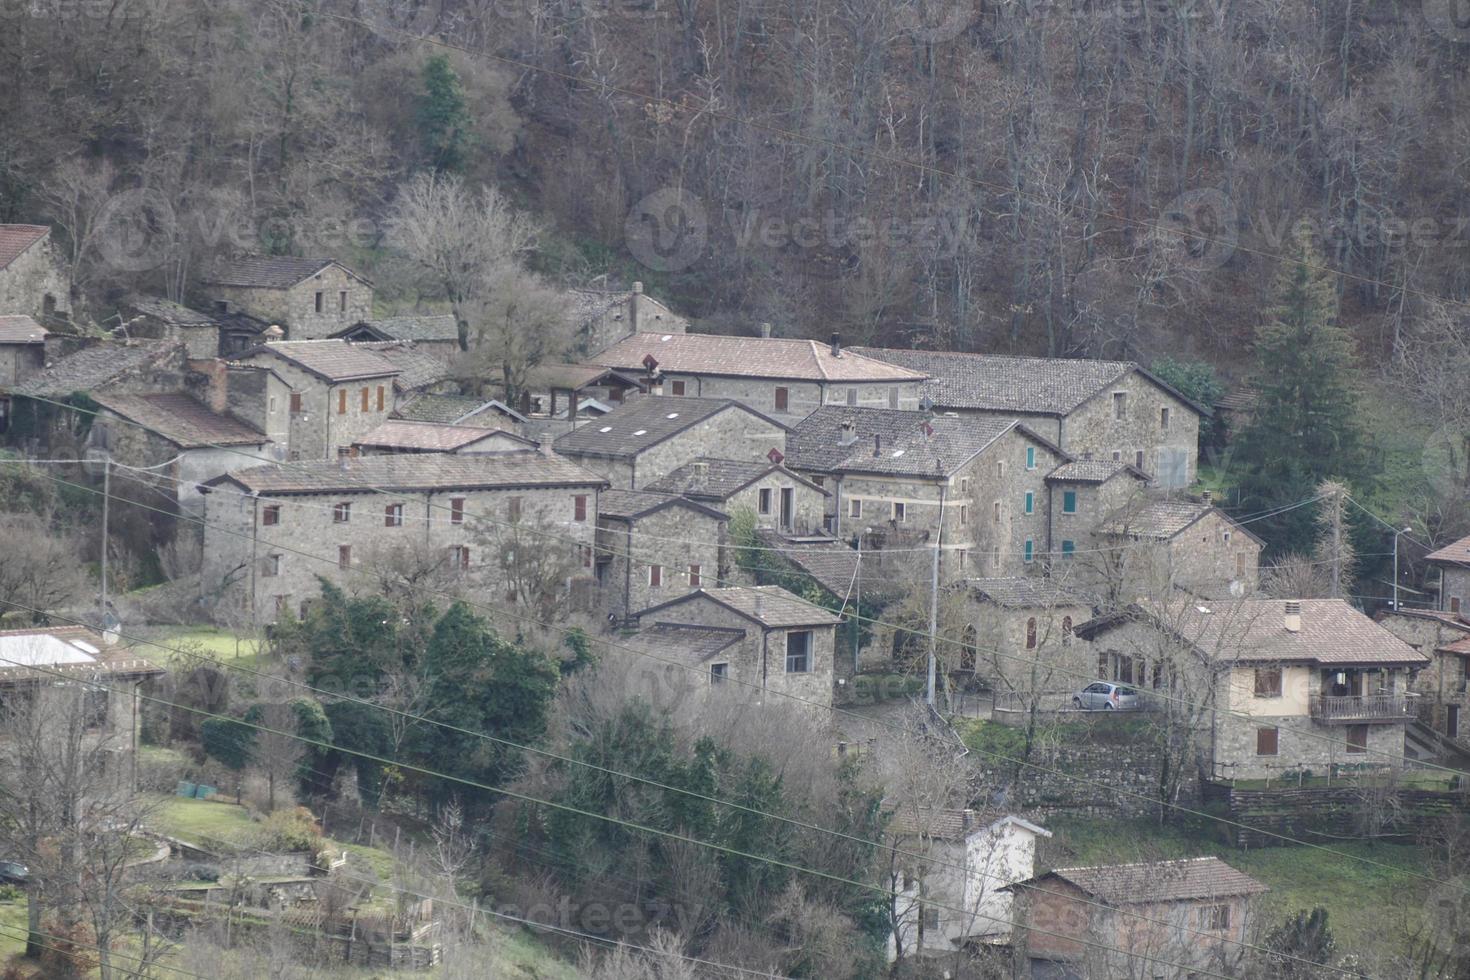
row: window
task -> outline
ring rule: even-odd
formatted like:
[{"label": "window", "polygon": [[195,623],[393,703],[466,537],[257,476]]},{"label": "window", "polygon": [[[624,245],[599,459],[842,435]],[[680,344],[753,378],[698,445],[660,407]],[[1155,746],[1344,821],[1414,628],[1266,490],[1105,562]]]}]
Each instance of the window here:
[{"label": "window", "polygon": [[311,607],[311,600],[305,599],[299,603],[299,619],[306,620],[309,614]]},{"label": "window", "polygon": [[1161,430],[1168,431],[1170,420],[1170,410],[1167,406],[1160,409],[1160,424]]},{"label": "window", "polygon": [[266,556],[262,573],[263,577],[275,577],[280,574],[281,560],[282,556],[279,554],[271,554]]},{"label": "window", "polygon": [[716,685],[723,684],[729,676],[729,664],[722,662],[711,664],[710,673],[710,680],[712,685]]},{"label": "window", "polygon": [[361,412],[366,413],[370,410],[370,389],[367,387],[363,387],[360,392]]},{"label": "window", "polygon": [[1235,579],[1244,579],[1246,572],[1246,556],[1242,553],[1235,554]]},{"label": "window", "polygon": [[1279,751],[1279,729],[1275,727],[1258,727],[1256,731],[1256,756],[1277,756]]},{"label": "window", "polygon": [[586,545],[578,545],[578,551],[583,568],[591,568],[593,565],[593,547]]},{"label": "window", "polygon": [[338,390],[338,415],[346,414],[347,410],[347,390],[344,388]]},{"label": "window", "polygon": [[1027,538],[1024,543],[1024,561],[1028,563],[1032,562],[1034,558],[1034,544],[1033,539]]},{"label": "window", "polygon": [[1367,753],[1369,726],[1365,725],[1351,725],[1346,727],[1346,754],[1363,754]]},{"label": "window", "polygon": [[1230,929],[1230,906],[1225,904],[1218,904],[1198,908],[1198,923],[1202,929],[1215,931],[1226,930]]},{"label": "window", "polygon": [[268,414],[274,415],[277,407],[277,398],[273,395],[268,397]]},{"label": "window", "polygon": [[931,930],[936,931],[940,928],[940,911],[936,906],[921,906],[921,922],[924,930],[929,931]]},{"label": "window", "polygon": [[450,547],[450,567],[455,570],[464,571],[469,569],[471,564],[471,552],[469,546],[458,545]]},{"label": "window", "polygon": [[314,295],[314,304],[315,312],[319,314],[324,311],[324,291],[316,291]]},{"label": "window", "polygon": [[1075,554],[1075,545],[1074,541],[1064,539],[1061,543],[1061,554],[1064,560],[1073,558]]},{"label": "window", "polygon": [[333,523],[346,523],[350,522],[351,507],[351,502],[339,502],[333,506]]},{"label": "window", "polygon": [[701,572],[701,565],[697,564],[691,564],[688,569],[689,585],[690,589],[696,589],[701,588],[702,579]]},{"label": "window", "polygon": [[1037,644],[1037,620],[1033,617],[1027,619],[1025,627],[1025,645],[1026,649],[1035,649]]},{"label": "window", "polygon": [[1062,510],[1064,514],[1075,514],[1077,511],[1077,495],[1076,491],[1064,491],[1063,496],[1063,505]]},{"label": "window", "polygon": [[1113,450],[1111,454],[1112,461],[1121,461],[1121,451],[1117,450]]},{"label": "window", "polygon": [[1000,567],[1000,550],[998,546],[993,546],[991,550],[990,560],[992,569],[998,570]]},{"label": "window", "polygon": [[1449,602],[1449,611],[1453,613],[1460,613],[1461,599],[1459,596],[1451,596]]},{"label": "window", "polygon": [[904,522],[906,519],[906,504],[902,502],[893,502],[891,509],[891,517],[894,522]]},{"label": "window", "polygon": [[1113,412],[1113,417],[1120,420],[1126,418],[1126,392],[1114,392],[1112,396]]},{"label": "window", "polygon": [[786,669],[788,673],[805,673],[811,670],[811,645],[812,635],[810,631],[796,630],[786,632]]},{"label": "window", "polygon": [[968,495],[970,490],[970,479],[967,477],[962,477],[960,483],[961,494]]},{"label": "window", "polygon": [[1138,450],[1135,454],[1135,469],[1143,470],[1145,464],[1144,461],[1145,455],[1143,450]]},{"label": "window", "polygon": [[401,527],[403,523],[403,504],[390,504],[385,506],[384,519],[384,527]]},{"label": "window", "polygon": [[301,392],[291,392],[289,403],[289,412],[294,415],[303,413],[303,400]]},{"label": "window", "polygon": [[1026,491],[1024,495],[1024,513],[1028,515],[1032,514],[1034,510],[1034,491]]},{"label": "window", "polygon": [[339,557],[338,561],[340,569],[347,569],[351,567],[351,554],[352,550],[350,545],[339,545]]},{"label": "window", "polygon": [[849,498],[849,516],[856,519],[862,517],[862,502],[860,498]]},{"label": "window", "polygon": [[783,412],[787,411],[789,400],[789,390],[785,387],[776,387],[774,390],[774,406],[776,411]]},{"label": "window", "polygon": [[263,508],[261,520],[262,525],[267,526],[274,526],[279,524],[280,520],[280,513],[281,509],[279,505],[268,505]]},{"label": "window", "polygon": [[965,549],[958,549],[957,553],[958,559],[958,566],[961,571],[963,571],[967,568],[968,558],[968,551]]},{"label": "window", "polygon": [[959,520],[960,525],[964,526],[968,524],[968,509],[967,505],[961,505],[960,509]]},{"label": "window", "polygon": [[993,504],[993,521],[997,524],[1001,522],[1002,516],[1001,501],[995,501]]},{"label": "window", "polygon": [[344,314],[347,310],[348,302],[348,292],[342,289],[339,293],[339,312]]},{"label": "window", "polygon": [[288,609],[289,595],[278,595],[274,597],[274,612],[277,619],[285,615]]},{"label": "window", "polygon": [[1026,470],[1034,470],[1036,467],[1036,451],[1034,446],[1028,446],[1026,449]]},{"label": "window", "polygon": [[848,406],[854,407],[858,405],[858,389],[854,387],[848,389],[846,393],[846,402]]},{"label": "window", "polygon": [[770,515],[772,507],[772,491],[768,488],[763,488],[758,491],[758,513],[762,515]]},{"label": "window", "polygon": [[518,495],[508,498],[507,503],[507,517],[508,521],[513,523],[521,521],[522,516],[522,497]]},{"label": "window", "polygon": [[1005,475],[1005,464],[1003,460],[997,460],[995,464],[995,477],[998,479],[1004,479]]},{"label": "window", "polygon": [[587,495],[578,494],[574,496],[573,500],[574,504],[574,521],[579,522],[585,522],[587,519],[587,503],[588,499]]},{"label": "window", "polygon": [[1062,632],[1061,639],[1063,645],[1070,645],[1073,637],[1074,628],[1073,619],[1069,616],[1064,616],[1061,625]]},{"label": "window", "polygon": [[376,410],[381,413],[385,407],[385,387],[381,385],[376,388]]},{"label": "window", "polygon": [[652,588],[660,588],[662,585],[662,566],[655,564],[648,566],[648,585]]},{"label": "window", "polygon": [[670,383],[670,391],[673,396],[684,396],[686,393],[686,382],[682,380],[675,380]]},{"label": "window", "polygon": [[1254,696],[1264,698],[1276,698],[1282,696],[1282,672],[1280,668],[1259,668],[1254,670]]},{"label": "window", "polygon": [[888,398],[889,408],[895,410],[899,408],[899,391],[897,387],[891,387],[888,394]]},{"label": "window", "polygon": [[450,499],[450,523],[456,525],[462,524],[464,521],[465,498],[456,497]]}]

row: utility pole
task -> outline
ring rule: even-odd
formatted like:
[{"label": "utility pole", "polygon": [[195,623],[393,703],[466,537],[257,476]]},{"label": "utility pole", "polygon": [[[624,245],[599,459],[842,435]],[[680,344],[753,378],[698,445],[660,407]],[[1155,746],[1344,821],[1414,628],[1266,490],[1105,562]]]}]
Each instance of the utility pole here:
[{"label": "utility pole", "polygon": [[937,642],[937,596],[944,510],[944,489],[942,485],[940,489],[938,515],[931,569],[931,603],[929,627],[929,649],[927,671],[926,702],[932,709],[935,705]]},{"label": "utility pole", "polygon": [[110,493],[110,452],[103,456],[104,471],[103,504],[100,565],[101,575],[101,605],[100,624],[105,630],[108,613],[108,540]]},{"label": "utility pole", "polygon": [[856,545],[857,555],[854,575],[855,583],[855,592],[852,649],[853,666],[854,676],[858,672],[860,657],[859,653],[861,625],[861,582],[862,532],[858,532]]}]

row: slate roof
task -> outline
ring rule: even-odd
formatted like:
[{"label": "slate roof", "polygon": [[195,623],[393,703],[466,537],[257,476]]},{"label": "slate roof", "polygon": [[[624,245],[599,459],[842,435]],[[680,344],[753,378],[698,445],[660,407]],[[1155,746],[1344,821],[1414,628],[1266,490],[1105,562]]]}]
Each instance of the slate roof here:
[{"label": "slate roof", "polygon": [[595,363],[639,373],[645,372],[644,358],[651,354],[665,373],[840,382],[887,382],[923,380],[924,373],[865,357],[846,349],[834,358],[829,345],[807,340],[679,333],[667,334],[640,332],[625,338],[593,357]]},{"label": "slate roof", "polygon": [[209,327],[218,325],[215,317],[195,310],[163,297],[136,295],[132,295],[122,304],[138,314],[149,316],[178,327]]},{"label": "slate roof", "polygon": [[644,397],[624,404],[605,415],[558,437],[554,443],[557,451],[571,454],[621,458],[634,457],[654,446],[724,411],[744,412],[783,430],[787,427],[734,400],[684,397]]},{"label": "slate roof", "polygon": [[1171,540],[1213,512],[1218,513],[1230,526],[1232,530],[1245,534],[1260,542],[1260,538],[1209,503],[1182,499],[1159,499],[1148,501],[1140,506],[1126,507],[1108,517],[1099,527],[1099,533],[1126,536],[1140,539]]},{"label": "slate roof", "polygon": [[1122,470],[1130,470],[1140,476],[1144,476],[1130,465],[1120,461],[1106,460],[1074,460],[1062,464],[1046,476],[1046,480],[1053,482],[1085,483],[1102,484]]},{"label": "slate roof", "polygon": [[886,833],[892,836],[921,836],[934,839],[962,841],[982,831],[987,831],[1001,824],[1014,823],[1040,836],[1051,837],[1053,833],[1018,816],[987,814],[970,809],[938,808],[925,806],[899,805],[892,810]]},{"label": "slate roof", "polygon": [[180,342],[135,341],[125,344],[104,342],[92,345],[58,360],[24,383],[12,389],[12,394],[46,398],[62,398],[79,391],[94,392],[129,372],[176,356],[182,359],[184,345]]},{"label": "slate roof", "polygon": [[[808,575],[830,594],[839,597],[846,597],[854,586],[859,559],[856,551],[843,542],[828,538],[818,539],[794,539],[783,537],[778,531],[760,528],[756,533],[760,546],[772,549],[777,555]],[[860,585],[864,595],[870,597],[889,594],[897,586],[881,573],[881,567],[871,564],[864,567]]]},{"label": "slate roof", "polygon": [[22,345],[43,344],[48,332],[29,316],[23,315],[0,315],[0,344],[17,344]]},{"label": "slate roof", "polygon": [[182,393],[135,395],[104,393],[96,393],[91,396],[101,406],[162,437],[182,449],[193,449],[214,446],[262,445],[270,441],[264,433],[233,417],[212,412],[206,405],[189,395]]},{"label": "slate roof", "polygon": [[769,628],[782,628],[803,626],[834,625],[841,622],[840,618],[827,610],[808,602],[777,586],[733,586],[713,589],[701,589],[644,610],[636,614],[640,617],[663,611],[703,596],[754,622]]},{"label": "slate roof", "polygon": [[744,630],[665,623],[660,623],[636,633],[634,638],[650,645],[665,647],[677,652],[681,657],[689,657],[699,661],[710,659],[745,637]]},{"label": "slate roof", "polygon": [[826,491],[783,466],[766,461],[745,461],[700,457],[678,468],[656,481],[647,485],[647,489],[677,494],[696,499],[723,501],[774,471],[781,471],[801,483],[828,495]]},{"label": "slate roof", "polygon": [[344,335],[360,327],[366,327],[382,336],[385,340],[443,342],[458,342],[459,338],[457,322],[452,314],[405,314],[363,321],[333,335],[335,337]]},{"label": "slate roof", "polygon": [[1077,634],[1089,639],[1127,621],[1130,615],[1152,619],[1218,663],[1303,663],[1325,665],[1396,665],[1421,666],[1430,660],[1342,599],[1301,599],[1301,630],[1293,632],[1284,628],[1285,600],[1270,599],[1245,599],[1220,601],[1180,600],[1158,610],[1141,604],[1129,613],[1099,618],[1077,626]]},{"label": "slate roof", "polygon": [[627,520],[636,519],[671,506],[680,506],[695,510],[720,520],[727,520],[729,516],[718,510],[674,494],[639,491],[608,490],[598,496],[598,516]]},{"label": "slate roof", "polygon": [[400,374],[401,368],[379,353],[361,345],[339,340],[310,340],[306,341],[274,341],[251,348],[235,356],[241,360],[260,355],[273,354],[282,358],[306,371],[331,382],[339,382],[365,378],[382,377]]},{"label": "slate roof", "polygon": [[606,481],[563,458],[536,452],[484,455],[416,454],[357,457],[344,466],[338,461],[319,461],[255,467],[235,471],[210,481],[206,486],[229,481],[249,491],[270,495],[325,493],[373,493],[380,489],[406,492],[515,487],[607,486]]},{"label": "slate roof", "polygon": [[506,439],[518,444],[522,450],[535,448],[534,442],[509,432],[494,428],[447,425],[435,423],[390,419],[354,441],[356,445],[373,448],[425,452],[452,452],[486,439]]},{"label": "slate roof", "polygon": [[855,353],[927,374],[930,378],[919,390],[941,409],[964,409],[1064,416],[1134,371],[1206,416],[1211,410],[1198,405],[1133,362],[1062,358],[1050,358],[857,347]]},{"label": "slate roof", "polygon": [[1200,857],[1191,859],[1118,865],[1054,869],[1031,880],[1036,883],[1053,877],[1070,883],[1088,895],[1114,905],[1203,900],[1259,894],[1269,890],[1268,886],[1214,857]]},{"label": "slate roof", "polygon": [[1049,578],[1018,577],[976,578],[968,579],[963,583],[974,592],[1000,605],[1015,608],[1046,608],[1060,606],[1090,606],[1089,600],[1053,583]]},{"label": "slate roof", "polygon": [[1432,552],[1425,559],[1431,563],[1470,566],[1470,535]]},{"label": "slate roof", "polygon": [[50,227],[42,225],[14,224],[0,224],[0,269],[6,268],[31,246],[46,237]]},{"label": "slate roof", "polygon": [[397,341],[382,342],[357,342],[355,346],[373,351],[387,360],[400,371],[394,383],[402,390],[412,391],[428,387],[450,379],[450,373],[444,361],[424,350],[416,347],[413,342]]},{"label": "slate roof", "polygon": [[527,422],[526,418],[497,400],[468,396],[424,393],[417,395],[410,400],[397,406],[393,413],[395,417],[407,420],[451,424],[460,422],[469,416],[479,414],[482,409],[495,411],[519,422]]},{"label": "slate roof", "polygon": [[202,281],[209,284],[247,288],[288,289],[335,263],[333,259],[283,256],[246,256],[222,261],[205,273]]},{"label": "slate roof", "polygon": [[[786,464],[798,469],[825,472],[856,472],[935,477],[950,475],[1018,423],[1014,419],[966,418],[927,415],[920,412],[887,409],[822,406],[798,424],[788,442]],[[844,422],[853,422],[854,441],[842,446]],[[926,422],[933,431],[928,437],[922,431]]]}]

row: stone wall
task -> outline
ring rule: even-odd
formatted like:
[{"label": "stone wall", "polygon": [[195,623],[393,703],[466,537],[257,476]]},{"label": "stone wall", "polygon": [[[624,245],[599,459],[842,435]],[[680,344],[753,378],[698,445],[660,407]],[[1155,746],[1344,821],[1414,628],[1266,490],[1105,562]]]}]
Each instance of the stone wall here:
[{"label": "stone wall", "polygon": [[[288,290],[236,287],[207,284],[205,288],[212,300],[227,302],[231,309],[238,309],[286,329],[288,340],[322,339],[361,321],[372,319],[373,288],[338,265],[332,265]],[[317,312],[317,294],[321,293],[321,312]],[[340,296],[343,290],[347,293],[345,307]]]},{"label": "stone wall", "polygon": [[43,344],[0,344],[0,388],[20,384],[45,368],[45,349]]},{"label": "stone wall", "polygon": [[[715,505],[729,513],[747,508],[755,517],[757,529],[778,529],[780,522],[782,490],[790,489],[793,495],[793,514],[792,529],[795,534],[802,535],[822,533],[824,512],[827,498],[823,493],[777,469],[735,494],[726,501]],[[765,514],[760,511],[761,490],[769,491],[770,508]]]},{"label": "stone wall", "polygon": [[[599,554],[597,573],[608,613],[621,619],[699,588],[712,588],[720,585],[725,522],[691,507],[674,505],[631,523],[623,519],[600,517],[597,535]],[[652,585],[651,567],[658,566],[660,585]],[[698,565],[700,581],[691,585],[691,569]]]},{"label": "stone wall", "polygon": [[[849,405],[870,408],[917,410],[919,401],[918,382],[854,383],[806,381],[769,378],[730,377],[666,372],[663,376],[663,394],[675,398],[676,384],[682,384],[685,396],[734,399],[758,411],[791,424],[804,418],[823,405]],[[777,408],[777,388],[786,391],[786,409]]]},{"label": "stone wall", "polygon": [[65,262],[49,234],[23,252],[0,272],[0,314],[28,314],[44,324],[43,317],[49,313],[68,315],[71,310],[69,277],[65,274]]},{"label": "stone wall", "polygon": [[[1090,453],[1097,459],[1112,459],[1115,452],[1123,462],[1137,465],[1142,452],[1142,471],[1158,478],[1160,450],[1178,450],[1188,455],[1184,486],[1192,483],[1197,477],[1199,417],[1195,410],[1134,372],[1073,411],[1062,424],[1061,444],[1063,449],[1075,455]],[[1124,394],[1123,418],[1115,418],[1114,393]],[[1161,421],[1161,410],[1169,409],[1169,422],[1166,428]]]},{"label": "stone wall", "polygon": [[632,488],[639,488],[652,483],[683,465],[703,456],[726,459],[766,461],[771,448],[785,453],[787,430],[738,408],[728,408],[642,452],[637,458],[632,477]]},{"label": "stone wall", "polygon": [[[1015,692],[1025,696],[1033,692],[1062,692],[1079,690],[1095,672],[1095,658],[1089,644],[1070,634],[1064,623],[1067,618],[1073,628],[1091,617],[1091,608],[1082,604],[1057,606],[1046,608],[1010,608],[971,597],[968,604],[969,621],[975,629],[978,648],[975,674],[1000,695]],[[1035,648],[1026,648],[1027,622],[1036,621]]]}]

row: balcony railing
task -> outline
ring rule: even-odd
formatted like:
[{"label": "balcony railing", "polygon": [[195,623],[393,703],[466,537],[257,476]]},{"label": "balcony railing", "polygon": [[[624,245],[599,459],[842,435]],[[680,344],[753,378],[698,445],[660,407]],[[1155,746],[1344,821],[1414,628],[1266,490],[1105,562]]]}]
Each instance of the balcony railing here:
[{"label": "balcony railing", "polygon": [[1311,701],[1311,716],[1319,721],[1366,722],[1388,722],[1411,721],[1417,716],[1413,699],[1402,695],[1388,694],[1363,696],[1318,696]]}]

